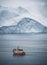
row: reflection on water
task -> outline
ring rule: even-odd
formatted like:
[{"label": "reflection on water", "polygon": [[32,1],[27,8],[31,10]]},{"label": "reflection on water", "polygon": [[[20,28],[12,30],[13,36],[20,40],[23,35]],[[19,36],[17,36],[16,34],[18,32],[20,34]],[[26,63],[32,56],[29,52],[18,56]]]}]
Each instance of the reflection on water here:
[{"label": "reflection on water", "polygon": [[[43,34],[31,35],[33,34],[25,35],[26,34],[22,35],[21,34],[19,35],[12,35],[8,34],[10,35],[0,35],[0,65],[32,65],[30,64],[35,65],[47,65],[47,34]],[[26,53],[26,55],[24,56],[13,56],[13,55],[12,51],[14,47],[15,49],[18,45],[21,49],[22,47]]]}]

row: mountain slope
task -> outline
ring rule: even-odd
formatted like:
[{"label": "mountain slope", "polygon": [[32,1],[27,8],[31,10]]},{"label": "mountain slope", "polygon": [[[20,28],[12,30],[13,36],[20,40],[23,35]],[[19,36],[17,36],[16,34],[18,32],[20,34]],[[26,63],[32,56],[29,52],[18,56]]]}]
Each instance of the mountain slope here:
[{"label": "mountain slope", "polygon": [[32,19],[28,18],[24,18],[17,24],[17,28],[18,26],[19,28],[23,33],[24,31],[28,33],[29,32],[42,32],[42,31],[44,27],[44,26],[39,23],[36,21]]},{"label": "mountain slope", "polygon": [[17,14],[13,11],[10,11],[13,9],[7,9],[9,8],[5,7],[0,6],[0,19],[7,20],[17,16],[19,15]]},{"label": "mountain slope", "polygon": [[47,27],[46,27],[34,20],[29,18],[24,18],[20,21],[19,22],[17,25],[7,26],[0,27],[0,33],[6,33],[4,34],[10,33],[14,33],[12,34],[17,33],[36,33],[43,32],[47,32]]},{"label": "mountain slope", "polygon": [[44,33],[46,33],[47,31],[47,27],[44,27],[43,32]]},{"label": "mountain slope", "polygon": [[0,19],[5,19],[3,20],[7,19],[5,20],[11,19],[11,18],[20,16],[20,15],[25,13],[28,12],[25,8],[21,7],[13,8],[11,8],[0,6]]},{"label": "mountain slope", "polygon": [[[28,13],[27,9],[24,8],[20,6],[21,7],[11,8],[0,6],[0,26],[9,26],[13,24],[14,26],[16,24],[24,17],[30,16],[29,11]],[[15,22],[16,22],[16,23],[15,24]],[[9,23],[11,24],[8,24]]]}]

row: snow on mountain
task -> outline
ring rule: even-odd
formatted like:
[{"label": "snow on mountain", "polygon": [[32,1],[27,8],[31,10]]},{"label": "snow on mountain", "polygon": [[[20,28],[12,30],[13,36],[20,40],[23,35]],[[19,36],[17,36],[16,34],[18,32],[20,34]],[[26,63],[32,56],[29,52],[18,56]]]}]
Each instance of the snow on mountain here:
[{"label": "snow on mountain", "polygon": [[22,33],[41,33],[39,32],[43,33],[41,32],[47,32],[47,28],[41,24],[34,20],[30,18],[23,18],[22,20],[17,23],[17,25],[7,26],[0,27],[0,33],[8,34],[9,32],[9,34]]},{"label": "snow on mountain", "polygon": [[3,26],[1,27],[0,28],[0,33],[6,33],[4,34],[11,33],[9,34],[14,33],[12,34],[17,33],[35,33],[38,32],[36,33],[41,32],[47,32],[47,27],[45,27],[45,26],[41,24],[37,21],[33,19],[32,20],[30,13],[26,10],[28,9],[23,8],[23,7],[11,8],[0,6],[0,26]]},{"label": "snow on mountain", "polygon": [[20,15],[28,12],[27,9],[24,8],[19,6],[19,7],[16,8],[16,12]]},{"label": "snow on mountain", "polygon": [[19,16],[13,12],[11,12],[7,10],[2,10],[4,11],[0,11],[0,19],[1,19],[5,20],[3,19],[7,20],[17,16]]},{"label": "snow on mountain", "polygon": [[47,31],[47,27],[44,27],[43,32],[46,33]]},{"label": "snow on mountain", "polygon": [[17,14],[16,13],[11,11],[6,7],[1,7],[0,5],[0,19],[2,19],[7,20],[17,16],[19,15]]},{"label": "snow on mountain", "polygon": [[[9,25],[12,24],[10,25],[15,24],[16,24],[24,17],[28,17],[26,16],[30,17],[30,15],[28,11],[26,11],[28,10],[22,7],[12,8],[11,8],[0,6],[0,23],[1,21],[0,26],[2,25],[3,26],[11,26]],[[10,23],[11,24],[8,24],[5,23]],[[13,23],[10,22],[12,21]]]},{"label": "snow on mountain", "polygon": [[34,20],[30,18],[24,18],[17,24],[17,28],[18,27],[20,32],[26,33],[35,32],[42,32],[44,27],[43,25]]}]

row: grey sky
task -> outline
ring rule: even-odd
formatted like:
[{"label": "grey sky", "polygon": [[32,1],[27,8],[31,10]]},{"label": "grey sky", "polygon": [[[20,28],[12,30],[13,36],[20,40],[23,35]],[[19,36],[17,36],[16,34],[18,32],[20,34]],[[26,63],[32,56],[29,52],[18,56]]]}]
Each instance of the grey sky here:
[{"label": "grey sky", "polygon": [[[30,12],[31,18],[32,18],[38,21],[44,25],[46,25],[47,27],[47,0],[0,0],[0,5],[4,6],[5,7],[11,8],[15,8],[19,6],[21,6],[25,8]],[[5,21],[5,23],[9,23],[7,22]],[[1,21],[0,20],[0,22],[1,22]],[[2,22],[2,24],[3,24],[3,23]]]}]

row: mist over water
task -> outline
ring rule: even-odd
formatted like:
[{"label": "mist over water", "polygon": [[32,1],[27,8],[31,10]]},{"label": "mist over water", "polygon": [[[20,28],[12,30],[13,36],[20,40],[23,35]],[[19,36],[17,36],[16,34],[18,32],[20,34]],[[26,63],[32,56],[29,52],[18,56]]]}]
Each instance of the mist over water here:
[{"label": "mist over water", "polygon": [[[15,34],[11,35],[13,34],[10,34],[6,35],[0,35],[0,65],[32,65],[30,64],[35,65],[47,65],[47,34],[26,34],[28,35],[22,34]],[[18,45],[20,48],[24,48],[23,49],[26,53],[26,55],[24,56],[13,56],[13,54],[12,50],[17,47]]]}]

